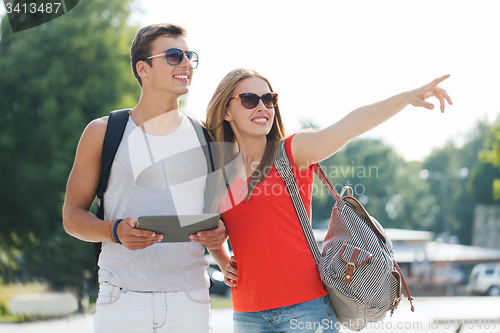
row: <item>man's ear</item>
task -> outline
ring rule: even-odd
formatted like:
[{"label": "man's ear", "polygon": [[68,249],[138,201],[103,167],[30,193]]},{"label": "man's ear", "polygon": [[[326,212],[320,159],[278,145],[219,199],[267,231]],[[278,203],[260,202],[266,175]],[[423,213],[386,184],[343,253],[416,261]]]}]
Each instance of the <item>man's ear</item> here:
[{"label": "man's ear", "polygon": [[149,70],[151,66],[144,61],[138,61],[136,64],[136,70],[141,79],[149,76]]}]

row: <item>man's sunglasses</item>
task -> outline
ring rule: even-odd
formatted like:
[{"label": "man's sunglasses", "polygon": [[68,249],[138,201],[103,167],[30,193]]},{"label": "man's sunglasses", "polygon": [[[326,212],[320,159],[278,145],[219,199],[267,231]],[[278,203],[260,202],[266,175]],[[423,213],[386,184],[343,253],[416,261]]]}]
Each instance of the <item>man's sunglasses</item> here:
[{"label": "man's sunglasses", "polygon": [[253,93],[243,93],[236,96],[231,97],[228,102],[234,98],[240,98],[241,103],[245,108],[250,109],[254,109],[258,104],[261,99],[266,107],[267,108],[272,108],[276,107],[278,98],[278,94],[273,92],[262,95],[263,96],[259,96]]},{"label": "man's sunglasses", "polygon": [[192,65],[191,68],[196,69],[198,66],[199,61],[197,53],[193,51],[189,51],[185,52],[177,48],[170,48],[163,53],[158,55],[150,56],[141,60],[143,61],[157,57],[164,56],[167,63],[174,66],[180,64],[183,60],[185,55]]}]

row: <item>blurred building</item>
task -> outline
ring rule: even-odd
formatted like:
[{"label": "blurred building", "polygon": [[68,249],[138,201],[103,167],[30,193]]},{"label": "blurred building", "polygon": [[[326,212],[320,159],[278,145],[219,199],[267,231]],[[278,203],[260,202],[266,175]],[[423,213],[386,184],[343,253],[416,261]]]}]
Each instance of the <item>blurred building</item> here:
[{"label": "blurred building", "polygon": [[[465,287],[471,270],[477,263],[500,262],[500,249],[494,249],[482,247],[443,243],[440,238],[435,240],[433,232],[397,229],[384,229],[393,243],[394,256],[402,271],[412,294],[419,296],[437,296],[446,294],[446,288],[451,288],[450,292],[454,295],[460,295],[465,293]],[[316,239],[321,241],[326,236],[326,230],[314,230]],[[320,247],[323,242],[319,241]]]},{"label": "blurred building", "polygon": [[475,246],[479,246],[489,248],[500,249],[500,205],[494,205],[478,204],[475,206],[473,227],[472,244]]}]

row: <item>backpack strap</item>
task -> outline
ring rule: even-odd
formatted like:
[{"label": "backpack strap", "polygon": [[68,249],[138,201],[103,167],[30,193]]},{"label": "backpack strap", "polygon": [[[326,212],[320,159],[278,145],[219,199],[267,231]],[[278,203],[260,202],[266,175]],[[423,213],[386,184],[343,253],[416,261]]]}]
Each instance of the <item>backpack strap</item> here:
[{"label": "backpack strap", "polygon": [[[111,112],[109,116],[105,136],[103,142],[101,162],[101,171],[99,183],[96,193],[98,206],[96,216],[100,219],[104,219],[104,204],[103,200],[104,192],[106,191],[111,168],[118,148],[122,139],[125,128],[128,120],[130,109],[124,109]],[[94,286],[97,282],[98,261],[101,250],[102,243],[100,242],[94,244],[94,253],[96,261],[96,265],[94,273],[94,278],[93,280]]]},{"label": "backpack strap", "polygon": [[308,243],[314,259],[318,266],[320,262],[321,254],[315,239],[312,227],[299,191],[289,158],[285,148],[286,140],[283,140],[278,146],[276,152],[274,162],[275,167],[285,183],[287,189],[294,206],[298,218],[302,227],[305,236]]},{"label": "backpack strap", "polygon": [[[102,207],[102,203],[104,192],[106,191],[111,168],[118,148],[122,139],[129,115],[130,109],[124,109],[122,110],[114,111],[110,113],[102,148],[101,171],[100,179],[96,195],[101,202],[98,206]],[[102,219],[103,217],[97,216]]]},{"label": "backpack strap", "polygon": [[[191,122],[194,128],[202,149],[204,153],[206,161],[207,167],[207,174],[214,171],[215,168],[214,165],[211,147],[210,148],[210,144],[213,141],[210,136],[208,132],[199,119],[188,116],[187,117]],[[210,279],[210,288],[214,286],[214,283],[211,277]],[[207,182],[209,178],[207,175]]]},{"label": "backpack strap", "polygon": [[[400,276],[400,286],[402,282],[402,284],[409,302],[410,302],[411,307],[411,311],[414,312],[414,306],[412,302],[413,298],[410,293],[403,274],[398,264],[395,259],[393,259],[393,263],[395,268],[396,269]],[[400,295],[399,299],[396,299],[395,303],[392,305],[391,310],[391,317],[393,313],[399,302],[399,301],[402,297],[401,295],[401,291],[399,291]]]},{"label": "backpack strap", "polygon": [[206,160],[208,168],[207,172],[214,172],[215,167],[214,166],[213,158],[211,149],[210,144],[213,141],[210,136],[207,130],[203,126],[203,125],[199,119],[188,116],[187,117],[191,122],[194,128],[199,141],[200,145],[203,150]]}]

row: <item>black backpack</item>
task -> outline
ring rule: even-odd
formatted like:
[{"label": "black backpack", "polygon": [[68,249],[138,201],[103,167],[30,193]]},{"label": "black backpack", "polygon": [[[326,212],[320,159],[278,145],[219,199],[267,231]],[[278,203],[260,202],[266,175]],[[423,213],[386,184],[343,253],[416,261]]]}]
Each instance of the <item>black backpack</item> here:
[{"label": "black backpack", "polygon": [[[129,116],[130,109],[112,111],[109,116],[102,149],[101,170],[99,183],[96,194],[97,198],[97,211],[96,216],[103,221],[104,217],[104,204],[103,199],[107,186],[111,168],[118,148],[122,139]],[[212,140],[206,129],[203,128],[200,121],[188,116],[196,132],[199,141],[205,155],[208,171],[214,171],[214,166],[211,150],[209,144]],[[98,262],[101,251],[102,242],[94,243],[94,251],[96,263],[93,282],[95,286],[97,282]]]}]

